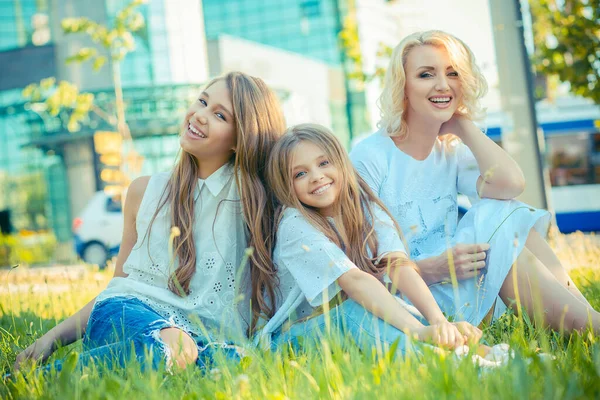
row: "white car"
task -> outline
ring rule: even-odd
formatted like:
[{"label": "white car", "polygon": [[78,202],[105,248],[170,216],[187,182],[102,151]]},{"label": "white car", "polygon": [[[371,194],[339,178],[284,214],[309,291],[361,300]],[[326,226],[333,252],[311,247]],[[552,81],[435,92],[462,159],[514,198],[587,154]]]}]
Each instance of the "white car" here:
[{"label": "white car", "polygon": [[74,242],[75,250],[79,257],[87,263],[95,264],[102,268],[105,267],[107,261],[118,253],[123,229],[123,219],[121,201],[100,191],[93,196],[79,216],[73,220],[73,224]]}]

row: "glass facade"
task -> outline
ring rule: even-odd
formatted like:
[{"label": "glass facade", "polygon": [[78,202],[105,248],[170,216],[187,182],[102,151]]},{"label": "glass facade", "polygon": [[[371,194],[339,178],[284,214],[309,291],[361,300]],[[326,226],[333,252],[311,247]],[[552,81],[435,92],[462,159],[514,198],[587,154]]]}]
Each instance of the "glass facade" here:
[{"label": "glass facade", "polygon": [[48,0],[2,0],[0,3],[0,51],[26,46],[32,43],[32,36],[35,30],[33,20],[33,15],[40,13],[48,13]]},{"label": "glass facade", "polygon": [[[127,120],[134,138],[134,149],[145,158],[140,174],[146,175],[172,168],[179,149],[178,131],[181,119],[190,103],[196,99],[202,79],[197,71],[203,67],[204,51],[193,51],[201,45],[197,38],[203,29],[200,15],[205,14],[205,27],[208,39],[225,33],[308,56],[336,67],[341,67],[343,60],[337,37],[339,22],[338,0],[260,1],[232,0],[226,2],[191,0],[168,2],[164,0],[150,0],[138,8],[145,18],[146,26],[136,34],[136,50],[128,54],[120,66]],[[71,228],[73,200],[69,195],[77,195],[77,183],[73,183],[73,175],[91,165],[97,175],[101,167],[98,156],[91,158],[72,150],[78,146],[93,149],[92,135],[97,130],[115,130],[95,114],[77,133],[66,132],[64,119],[33,110],[21,96],[22,87],[0,92],[0,211],[9,210],[14,231],[52,230],[60,242],[68,242],[72,237]],[[0,5],[0,51],[23,47],[32,43],[33,26],[32,17],[39,13],[50,14],[47,0],[1,0]],[[346,102],[330,103],[333,129],[347,137],[349,109]],[[95,93],[97,106],[110,113],[114,113],[114,94],[110,88]],[[131,0],[104,0],[108,21],[99,21],[111,25],[112,17]],[[196,9],[198,24],[180,22],[195,20]],[[97,178],[96,189],[103,185]],[[360,104],[360,99],[353,98],[353,103]]]},{"label": "glass facade", "polygon": [[342,61],[337,36],[340,25],[338,6],[338,0],[231,0],[227,1],[215,0],[203,0],[203,5],[206,33],[207,39],[215,39],[222,34],[240,37],[249,40],[283,49],[335,65],[340,65]]},{"label": "glass facade", "polygon": [[[154,68],[151,55],[151,46],[149,38],[150,24],[156,23],[155,19],[149,20],[148,16],[149,12],[149,8],[157,4],[163,5],[164,1],[152,1],[147,5],[138,6],[138,11],[142,14],[146,23],[142,29],[134,34],[136,45],[135,50],[127,55],[121,65],[121,78],[124,87],[133,86],[143,86],[152,84],[154,80]],[[128,0],[106,0],[106,10],[111,19],[122,9],[131,2]]]},{"label": "glass facade", "polygon": [[[339,42],[338,35],[342,27],[342,21],[347,12],[347,0],[229,0],[225,2],[218,0],[203,0],[204,19],[207,39],[216,39],[223,34],[239,37],[292,52],[321,61],[333,66],[344,68],[344,54]],[[347,86],[346,91],[347,103],[329,105],[332,118],[332,127],[338,136],[348,144],[354,134],[369,132],[370,127],[364,92],[353,90]]]},{"label": "glass facade", "polygon": [[[59,154],[29,145],[35,133],[30,123],[37,115],[26,107],[25,100],[21,95],[21,88],[0,91],[0,211],[10,211],[10,224],[15,232],[52,230],[60,241],[70,240],[70,219],[68,203],[66,169]],[[34,45],[47,44],[50,40],[48,0],[2,0],[0,4],[0,52]],[[40,30],[45,30],[40,40]]]},{"label": "glass facade", "polygon": [[[66,156],[67,148],[76,143],[92,147],[91,136],[95,130],[112,128],[96,116],[91,114],[90,123],[75,133],[66,132],[64,119],[33,111],[21,94],[22,88],[0,92],[0,211],[9,210],[11,226],[15,232],[52,230],[60,242],[71,241],[71,200],[69,196],[69,171],[88,166],[91,159],[72,151]],[[173,85],[169,61],[169,50],[164,0],[153,0],[139,8],[146,20],[146,27],[136,35],[136,50],[127,55],[121,68],[127,119],[135,136],[134,147],[145,159],[141,174],[150,174],[172,168],[179,147],[178,132],[180,120],[190,102],[197,97],[199,85]],[[49,11],[45,0],[1,0],[0,5],[0,51],[22,47],[30,44],[33,31],[31,20],[36,13]],[[109,90],[96,93],[96,105],[111,113],[114,107],[114,93]],[[131,0],[105,0],[106,13],[113,16]]]},{"label": "glass facade", "polygon": [[[198,23],[200,19],[200,0],[179,0],[175,2],[168,2],[164,0],[149,0],[147,4],[140,5],[137,9],[143,16],[145,21],[145,26],[134,34],[136,45],[135,51],[128,54],[121,64],[121,78],[124,87],[144,87],[144,86],[194,82],[199,83],[205,80],[205,77],[198,79],[199,72],[193,70],[203,67],[198,61],[204,59],[201,48],[192,44],[203,39],[202,25]],[[105,0],[107,14],[111,20],[122,8],[129,4],[131,0]],[[198,17],[191,16],[192,24],[188,23],[184,15],[195,12],[194,5],[198,11]],[[185,50],[191,42],[194,53]]]},{"label": "glass facade", "polygon": [[70,220],[67,191],[66,169],[59,154],[28,145],[33,137],[30,122],[33,113],[25,109],[20,89],[0,92],[0,210],[10,210],[11,224],[15,231],[30,231],[53,230],[58,239],[64,241],[70,239]]}]

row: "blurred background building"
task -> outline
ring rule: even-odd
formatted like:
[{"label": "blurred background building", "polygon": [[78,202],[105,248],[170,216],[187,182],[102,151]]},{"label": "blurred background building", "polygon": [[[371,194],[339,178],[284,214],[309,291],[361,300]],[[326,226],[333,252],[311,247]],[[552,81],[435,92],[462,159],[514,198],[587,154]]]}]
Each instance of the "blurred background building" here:
[{"label": "blurred background building", "polygon": [[[310,121],[329,126],[349,148],[353,139],[375,131],[379,113],[376,103],[381,85],[376,79],[359,85],[350,76],[352,72],[347,50],[340,45],[340,34],[350,17],[354,19],[361,68],[370,74],[382,63],[377,54],[382,45],[393,46],[405,35],[416,30],[443,29],[463,38],[473,49],[490,84],[490,93],[485,100],[490,115],[486,123],[489,136],[499,141],[504,120],[498,97],[498,81],[489,13],[485,0],[432,1],[426,8],[424,2],[413,0],[150,0],[139,8],[145,19],[145,27],[135,35],[137,49],[124,59],[121,70],[127,118],[137,150],[144,158],[142,175],[167,170],[172,166],[179,147],[177,135],[181,118],[190,102],[194,101],[202,84],[225,71],[240,70],[263,78],[280,95],[289,124]],[[73,82],[82,90],[94,93],[99,106],[113,111],[114,93],[110,67],[95,72],[86,64],[65,64],[65,58],[91,42],[82,35],[65,35],[60,27],[63,18],[84,16],[108,25],[130,0],[0,0],[0,223],[4,231],[49,231],[68,249],[72,238],[72,222],[103,184],[99,176],[102,166],[94,147],[93,135],[96,131],[113,130],[102,118],[94,117],[76,133],[69,133],[59,117],[52,117],[28,103],[21,93],[28,84],[50,77]],[[554,102],[540,101],[537,106],[540,124],[547,136],[545,154],[556,196],[570,196],[574,191],[560,191],[561,187],[583,187],[580,197],[597,194],[600,181],[600,136],[594,122],[600,118],[600,109],[591,102],[564,94]],[[574,228],[565,224],[564,231]]]}]

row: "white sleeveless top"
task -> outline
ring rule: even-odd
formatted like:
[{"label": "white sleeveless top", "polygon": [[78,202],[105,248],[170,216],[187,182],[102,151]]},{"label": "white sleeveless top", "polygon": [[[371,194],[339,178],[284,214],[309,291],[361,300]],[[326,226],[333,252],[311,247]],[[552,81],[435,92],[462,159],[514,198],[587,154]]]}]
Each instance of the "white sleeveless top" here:
[{"label": "white sleeveless top", "polygon": [[193,232],[197,257],[196,270],[190,284],[190,295],[181,297],[168,290],[169,277],[177,265],[177,258],[170,267],[171,257],[168,250],[171,225],[169,205],[165,205],[159,212],[149,233],[148,228],[171,174],[167,172],[155,174],[150,179],[138,211],[136,222],[138,239],[123,267],[128,277],[114,277],[106,288],[97,298],[98,301],[117,296],[135,297],[144,302],[165,318],[170,320],[177,326],[189,332],[200,336],[204,335],[201,326],[205,327],[214,338],[238,341],[244,337],[250,318],[250,292],[248,283],[249,265],[241,266],[247,244],[246,229],[232,165],[226,164],[206,179],[199,179],[195,194],[195,221]]}]

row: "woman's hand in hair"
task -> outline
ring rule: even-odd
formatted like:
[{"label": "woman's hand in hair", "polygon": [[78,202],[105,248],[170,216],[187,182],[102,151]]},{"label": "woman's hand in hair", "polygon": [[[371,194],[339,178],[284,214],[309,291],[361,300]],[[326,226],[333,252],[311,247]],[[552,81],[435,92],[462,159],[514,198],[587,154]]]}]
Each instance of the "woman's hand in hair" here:
[{"label": "woman's hand in hair", "polygon": [[485,243],[477,244],[457,244],[449,251],[445,251],[440,255],[416,261],[418,267],[421,275],[428,285],[441,282],[451,282],[451,271],[454,270],[457,280],[462,280],[475,277],[486,265],[487,250],[489,249],[489,244]]},{"label": "woman's hand in hair", "polygon": [[451,119],[441,125],[440,130],[438,133],[438,136],[442,136],[448,134],[452,134],[462,139],[465,134],[483,134],[472,121],[460,115],[454,114]]}]

